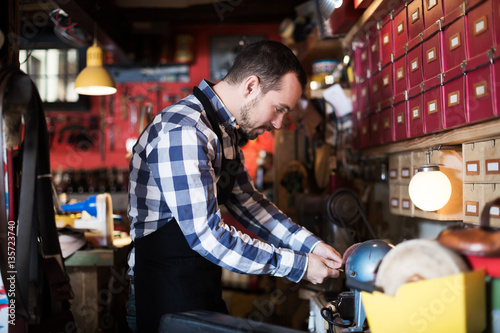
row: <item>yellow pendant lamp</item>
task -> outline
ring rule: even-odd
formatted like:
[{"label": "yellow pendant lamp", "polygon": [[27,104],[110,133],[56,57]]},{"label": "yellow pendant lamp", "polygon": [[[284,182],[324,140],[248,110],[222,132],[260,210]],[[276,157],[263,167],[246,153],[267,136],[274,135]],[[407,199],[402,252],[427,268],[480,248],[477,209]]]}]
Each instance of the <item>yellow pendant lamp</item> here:
[{"label": "yellow pendant lamp", "polygon": [[97,44],[97,42],[94,38],[94,42],[92,46],[87,49],[87,66],[80,73],[76,79],[75,84],[75,90],[78,94],[87,95],[96,95],[94,96],[110,95],[116,93],[117,89],[113,78],[106,68],[103,67],[103,51]]}]

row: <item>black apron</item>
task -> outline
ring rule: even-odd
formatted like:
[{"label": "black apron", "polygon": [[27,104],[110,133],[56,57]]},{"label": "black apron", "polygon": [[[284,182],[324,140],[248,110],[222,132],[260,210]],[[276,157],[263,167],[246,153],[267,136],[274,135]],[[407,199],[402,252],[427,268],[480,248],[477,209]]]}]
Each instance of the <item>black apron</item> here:
[{"label": "black apron", "polygon": [[[222,268],[206,259],[190,248],[176,220],[173,219],[163,227],[148,235],[135,240],[135,261],[134,274],[137,326],[138,332],[158,332],[160,318],[168,313],[196,310],[205,310],[224,313],[228,313],[225,303],[222,298],[222,286],[221,282]],[[222,146],[222,135],[212,106],[208,99],[196,86],[193,92],[203,105],[213,129],[219,138]],[[226,179],[223,187],[218,186],[218,204],[222,204],[227,201],[234,184],[234,176],[229,173],[230,177],[228,186]],[[231,163],[240,163],[240,160],[226,160],[222,151],[222,169],[228,168]]]}]

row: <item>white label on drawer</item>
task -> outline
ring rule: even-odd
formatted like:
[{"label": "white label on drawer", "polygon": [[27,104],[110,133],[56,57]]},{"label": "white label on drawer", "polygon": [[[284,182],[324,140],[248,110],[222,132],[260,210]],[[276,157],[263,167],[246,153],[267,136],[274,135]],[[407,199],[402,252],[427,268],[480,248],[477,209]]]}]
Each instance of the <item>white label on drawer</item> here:
[{"label": "white label on drawer", "polygon": [[431,113],[436,112],[436,102],[430,102],[428,105],[428,113]]},{"label": "white label on drawer", "polygon": [[410,170],[407,168],[405,168],[401,170],[401,176],[404,178],[409,178],[410,176]]},{"label": "white label on drawer", "polygon": [[418,69],[418,59],[415,59],[411,64],[411,69],[414,70]]},{"label": "white label on drawer", "polygon": [[466,211],[470,213],[477,213],[477,205],[473,204],[466,204]]},{"label": "white label on drawer", "polygon": [[416,11],[411,14],[412,22],[414,22],[419,19],[419,15],[418,8]]},{"label": "white label on drawer", "polygon": [[389,78],[388,76],[384,76],[383,79],[383,85],[385,86],[389,85]]},{"label": "white label on drawer", "polygon": [[404,76],[403,68],[399,68],[397,71],[397,80],[399,80],[403,78]]},{"label": "white label on drawer", "polygon": [[499,162],[488,162],[486,165],[486,171],[489,172],[496,172],[500,171],[499,164]]},{"label": "white label on drawer", "polygon": [[468,172],[478,172],[478,164],[474,163],[467,163],[466,166]]},{"label": "white label on drawer", "polygon": [[410,207],[410,200],[406,199],[403,199],[402,202],[402,207],[406,209],[409,209]]},{"label": "white label on drawer", "polygon": [[377,49],[376,44],[374,43],[372,44],[371,45],[371,50],[373,54]]},{"label": "white label on drawer", "polygon": [[394,198],[392,198],[391,201],[391,206],[394,207],[398,207],[399,203],[398,201],[399,201],[398,199]]},{"label": "white label on drawer", "polygon": [[420,117],[419,107],[415,107],[417,108],[412,109],[412,118],[415,119]]},{"label": "white label on drawer", "polygon": [[429,62],[435,59],[436,57],[435,53],[435,49],[434,48],[430,49],[427,53],[427,62]]},{"label": "white label on drawer", "polygon": [[400,34],[402,33],[404,29],[404,24],[403,26],[404,21],[400,23],[397,27],[397,33]]},{"label": "white label on drawer", "polygon": [[456,93],[454,93],[449,96],[449,104],[452,105],[457,104],[458,102],[458,94]]},{"label": "white label on drawer", "polygon": [[377,92],[378,90],[378,84],[376,83],[374,83],[372,87],[373,92]]},{"label": "white label on drawer", "polygon": [[480,19],[482,20],[477,21],[474,26],[475,31],[475,34],[477,34],[485,30],[486,29],[485,24],[486,23],[484,19]]},{"label": "white label on drawer", "polygon": [[397,117],[397,122],[398,124],[402,124],[403,122],[403,116],[402,114],[398,114]]},{"label": "white label on drawer", "polygon": [[389,176],[392,180],[393,179],[397,178],[397,171],[393,169],[389,171]]},{"label": "white label on drawer", "polygon": [[389,35],[387,34],[383,36],[383,41],[384,45],[389,43]]},{"label": "white label on drawer", "polygon": [[436,5],[437,4],[437,0],[429,0],[428,3],[428,8],[430,8]]},{"label": "white label on drawer", "polygon": [[454,48],[458,46],[459,44],[459,37],[458,35],[451,37],[451,43],[450,41],[451,48]]},{"label": "white label on drawer", "polygon": [[491,206],[490,211],[490,215],[492,216],[499,217],[500,215],[500,207],[498,206]]},{"label": "white label on drawer", "polygon": [[483,96],[485,93],[485,86],[483,85],[478,85],[477,87],[476,85],[476,89],[475,92],[476,96]]},{"label": "white label on drawer", "polygon": [[362,88],[361,91],[361,93],[362,97],[366,97],[367,93],[367,89],[366,88]]},{"label": "white label on drawer", "polygon": [[361,55],[361,60],[364,61],[365,61],[367,57],[366,56],[366,52],[362,52]]},{"label": "white label on drawer", "polygon": [[377,123],[373,123],[372,128],[372,129],[374,132],[378,131],[378,124]]},{"label": "white label on drawer", "polygon": [[352,101],[356,102],[357,98],[357,95],[356,94],[352,94],[352,98],[351,96]]}]

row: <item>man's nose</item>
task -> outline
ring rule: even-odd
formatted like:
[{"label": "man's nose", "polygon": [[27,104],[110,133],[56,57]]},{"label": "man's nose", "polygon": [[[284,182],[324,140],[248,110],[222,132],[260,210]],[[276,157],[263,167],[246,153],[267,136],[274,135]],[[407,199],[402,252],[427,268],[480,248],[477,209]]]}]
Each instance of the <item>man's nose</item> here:
[{"label": "man's nose", "polygon": [[271,121],[271,125],[276,129],[280,129],[283,123],[284,115],[285,114],[279,114]]}]

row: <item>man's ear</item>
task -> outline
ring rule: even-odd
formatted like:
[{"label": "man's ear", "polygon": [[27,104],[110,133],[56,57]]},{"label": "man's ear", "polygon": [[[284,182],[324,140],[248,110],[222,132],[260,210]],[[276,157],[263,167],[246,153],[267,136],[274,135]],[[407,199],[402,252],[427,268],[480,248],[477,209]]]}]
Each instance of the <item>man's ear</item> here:
[{"label": "man's ear", "polygon": [[250,96],[257,96],[257,94],[260,88],[260,82],[259,78],[255,75],[251,75],[244,81],[242,87],[242,91],[244,98],[246,98]]}]

